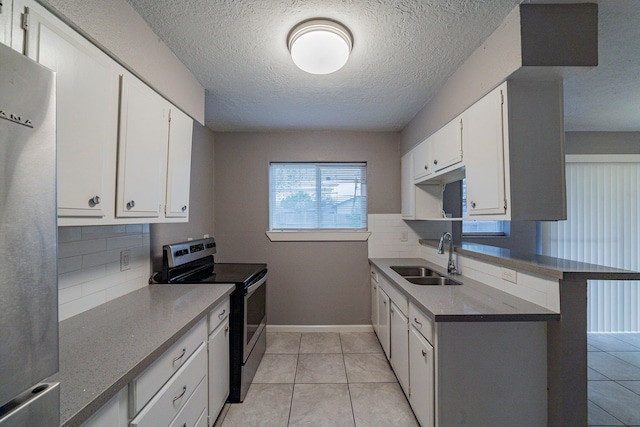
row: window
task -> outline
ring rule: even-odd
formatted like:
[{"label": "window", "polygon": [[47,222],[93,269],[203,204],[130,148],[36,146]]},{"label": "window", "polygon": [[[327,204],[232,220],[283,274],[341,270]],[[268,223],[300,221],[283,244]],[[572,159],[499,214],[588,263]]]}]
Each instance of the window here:
[{"label": "window", "polygon": [[269,176],[270,231],[321,230],[332,230],[367,231],[367,204],[366,163],[270,163]]},{"label": "window", "polygon": [[[468,236],[504,236],[509,234],[509,221],[466,221],[462,221],[462,234]],[[466,179],[462,179],[462,217],[467,218],[466,182]]]}]

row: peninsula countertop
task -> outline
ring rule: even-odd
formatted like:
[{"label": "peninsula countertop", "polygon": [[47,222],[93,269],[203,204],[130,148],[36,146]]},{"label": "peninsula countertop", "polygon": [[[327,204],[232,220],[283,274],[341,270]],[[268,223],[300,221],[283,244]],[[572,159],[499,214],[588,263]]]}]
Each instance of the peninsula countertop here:
[{"label": "peninsula countertop", "polygon": [[513,321],[556,321],[560,319],[560,314],[462,275],[451,276],[455,281],[462,282],[461,286],[452,285],[448,286],[426,286],[412,284],[390,268],[392,266],[423,266],[441,274],[447,276],[442,267],[420,258],[370,258],[370,263],[377,268],[386,279],[436,322]]},{"label": "peninsula countertop", "polygon": [[[518,269],[540,275],[563,280],[569,279],[602,280],[640,280],[640,272],[586,263],[536,254],[521,253],[502,248],[479,244],[464,242],[460,245],[454,247],[454,251],[461,255],[496,264],[505,267]],[[439,241],[428,239],[420,239],[420,245],[437,247]]]},{"label": "peninsula countertop", "polygon": [[215,284],[163,285],[148,286],[65,320],[59,323],[60,372],[49,378],[49,382],[60,381],[60,413],[62,426],[79,426],[114,396],[219,303],[233,291],[234,285]]}]

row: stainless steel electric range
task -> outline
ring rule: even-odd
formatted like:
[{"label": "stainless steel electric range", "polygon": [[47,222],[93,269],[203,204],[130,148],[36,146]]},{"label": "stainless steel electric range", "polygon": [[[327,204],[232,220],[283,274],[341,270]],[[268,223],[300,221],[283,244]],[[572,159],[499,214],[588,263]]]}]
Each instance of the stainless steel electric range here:
[{"label": "stainless steel electric range", "polygon": [[231,311],[230,316],[230,392],[228,401],[232,403],[242,402],[245,397],[266,348],[266,300],[267,268],[266,264],[228,263],[215,263],[216,244],[214,238],[207,238],[163,246],[163,269],[153,277],[156,283],[216,283],[235,284],[236,288],[230,296]]}]

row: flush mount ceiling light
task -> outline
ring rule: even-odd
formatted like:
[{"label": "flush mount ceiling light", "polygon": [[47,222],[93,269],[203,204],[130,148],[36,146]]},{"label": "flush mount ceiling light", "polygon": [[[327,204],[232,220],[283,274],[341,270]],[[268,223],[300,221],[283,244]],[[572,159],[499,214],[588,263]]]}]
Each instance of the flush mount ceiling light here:
[{"label": "flush mount ceiling light", "polygon": [[315,19],[299,23],[288,35],[288,47],[294,62],[303,71],[313,74],[327,74],[335,72],[345,65],[349,57],[353,43],[352,37],[348,29],[337,22],[325,19]]}]

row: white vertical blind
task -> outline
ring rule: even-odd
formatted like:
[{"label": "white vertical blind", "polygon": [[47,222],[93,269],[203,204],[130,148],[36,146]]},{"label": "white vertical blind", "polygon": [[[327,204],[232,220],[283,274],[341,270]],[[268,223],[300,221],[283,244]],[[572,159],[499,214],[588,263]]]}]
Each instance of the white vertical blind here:
[{"label": "white vertical blind", "polygon": [[[623,161],[566,162],[568,221],[542,223],[541,233],[542,253],[550,256],[632,270],[640,270],[640,165],[637,161],[637,156],[626,156],[635,161]],[[640,332],[640,281],[590,281],[588,287],[588,332]]]}]

